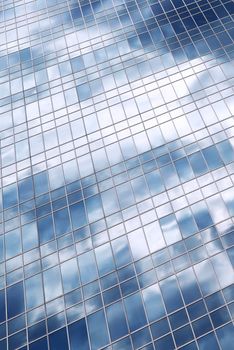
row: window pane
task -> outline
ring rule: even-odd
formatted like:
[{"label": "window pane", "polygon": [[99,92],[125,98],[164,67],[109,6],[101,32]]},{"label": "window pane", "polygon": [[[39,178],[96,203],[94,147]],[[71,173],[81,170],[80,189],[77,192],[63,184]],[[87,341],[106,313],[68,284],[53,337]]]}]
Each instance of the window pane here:
[{"label": "window pane", "polygon": [[143,326],[147,323],[145,314],[140,293],[135,293],[137,294],[132,295],[124,300],[124,302],[127,314],[128,321],[130,329],[130,331],[133,331]]},{"label": "window pane", "polygon": [[160,290],[158,285],[157,284],[147,288],[142,291],[143,297],[148,318],[150,322],[154,321],[160,318],[165,315],[165,309],[163,303],[163,301]]},{"label": "window pane", "polygon": [[68,326],[69,336],[70,342],[70,346],[71,350],[78,350],[76,349],[83,350],[89,350],[89,346],[88,339],[86,324],[85,319],[83,319],[79,321],[72,324]]},{"label": "window pane", "polygon": [[108,324],[112,341],[113,341],[127,334],[128,334],[128,330],[125,316],[123,307],[122,302],[118,302],[113,304],[106,309],[107,315]]},{"label": "window pane", "polygon": [[68,350],[69,348],[68,349],[67,335],[66,328],[62,328],[62,329],[51,334],[50,333],[49,340],[50,346],[50,350],[57,350],[60,348],[64,350]]},{"label": "window pane", "polygon": [[72,259],[62,264],[61,265],[61,271],[62,275],[63,287],[64,293],[66,293],[73,289],[77,288],[80,284],[79,281],[78,272],[78,268],[76,259]]},{"label": "window pane", "polygon": [[21,282],[19,283],[7,288],[7,313],[9,318],[13,317],[23,312],[24,312],[25,307],[24,304],[24,294],[23,283]]},{"label": "window pane", "polygon": [[42,278],[40,274],[30,278],[25,281],[26,296],[27,308],[32,308],[41,305],[44,301],[43,293]]},{"label": "window pane", "polygon": [[96,279],[97,277],[97,272],[95,260],[93,252],[88,252],[78,257],[79,266],[81,277],[82,284],[83,283],[87,283],[92,281]]},{"label": "window pane", "polygon": [[[44,286],[45,296],[46,301],[48,301],[52,299],[57,297],[62,294],[61,276],[60,273],[59,267],[55,267],[53,268],[48,270],[43,273]],[[55,287],[56,285],[56,289]]]},{"label": "window pane", "polygon": [[102,310],[91,315],[87,317],[89,331],[91,343],[91,350],[95,350],[108,344],[109,340],[104,313]]}]

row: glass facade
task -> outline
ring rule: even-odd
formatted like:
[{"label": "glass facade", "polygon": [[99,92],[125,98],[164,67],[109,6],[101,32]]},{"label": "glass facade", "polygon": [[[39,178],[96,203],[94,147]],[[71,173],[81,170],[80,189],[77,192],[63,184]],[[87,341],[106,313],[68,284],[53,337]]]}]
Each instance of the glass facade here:
[{"label": "glass facade", "polygon": [[0,155],[1,159],[0,214],[0,350],[174,350],[231,350],[234,340],[234,220],[234,127],[233,68],[234,4],[231,0],[0,0]]}]

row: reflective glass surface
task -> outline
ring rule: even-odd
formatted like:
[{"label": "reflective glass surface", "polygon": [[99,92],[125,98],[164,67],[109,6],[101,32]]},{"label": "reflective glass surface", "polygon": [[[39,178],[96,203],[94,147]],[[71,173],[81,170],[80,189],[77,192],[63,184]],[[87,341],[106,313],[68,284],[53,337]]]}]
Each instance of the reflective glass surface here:
[{"label": "reflective glass surface", "polygon": [[233,71],[234,4],[231,0],[0,0],[0,162],[1,166],[0,201],[0,350],[196,350],[230,350],[234,345],[234,291],[234,123]]}]

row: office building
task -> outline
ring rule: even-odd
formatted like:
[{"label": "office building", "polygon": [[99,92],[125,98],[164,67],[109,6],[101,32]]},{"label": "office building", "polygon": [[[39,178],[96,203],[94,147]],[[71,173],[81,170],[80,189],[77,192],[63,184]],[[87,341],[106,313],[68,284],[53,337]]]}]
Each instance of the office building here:
[{"label": "office building", "polygon": [[170,350],[231,350],[234,340],[233,316],[234,312],[234,127],[233,66],[234,4],[231,0],[1,0],[0,5],[0,152],[1,157],[0,252],[0,350]]}]

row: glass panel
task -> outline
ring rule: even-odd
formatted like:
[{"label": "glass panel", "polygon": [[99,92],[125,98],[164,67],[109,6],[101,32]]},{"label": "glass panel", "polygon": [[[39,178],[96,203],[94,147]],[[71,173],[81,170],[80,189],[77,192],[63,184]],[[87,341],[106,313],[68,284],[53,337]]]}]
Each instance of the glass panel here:
[{"label": "glass panel", "polygon": [[111,248],[109,243],[103,245],[98,248],[95,249],[95,253],[97,261],[98,268],[100,276],[101,276],[115,269]]},{"label": "glass panel", "polygon": [[32,350],[46,350],[48,349],[47,340],[46,338],[41,338],[43,339],[37,340],[37,341],[30,344],[29,349]]},{"label": "glass panel", "polygon": [[87,331],[85,319],[83,319],[79,321],[72,324],[68,326],[69,337],[70,341],[70,346],[71,350],[78,350],[76,349],[85,350],[89,350],[89,345]]},{"label": "glass panel", "polygon": [[43,293],[42,278],[40,274],[30,278],[25,281],[26,298],[27,308],[32,308],[38,306],[43,303],[44,299]]},{"label": "glass panel", "polygon": [[84,203],[82,202],[80,202],[70,206],[70,210],[72,225],[74,229],[76,229],[83,226],[87,224],[86,214],[85,212]]},{"label": "glass panel", "polygon": [[128,334],[128,330],[125,316],[123,307],[122,302],[118,302],[113,304],[106,309],[107,315],[107,319],[110,332],[110,334],[112,341],[113,341],[127,334]]},{"label": "glass panel", "polygon": [[161,294],[158,284],[145,288],[142,292],[146,310],[149,321],[151,322],[160,318],[165,315],[165,309],[163,304],[163,300]]},{"label": "glass panel", "polygon": [[65,328],[60,329],[60,330],[53,333],[49,335],[49,338],[50,350],[57,350],[59,347],[63,349],[63,350],[67,350],[69,349],[68,346],[67,335],[66,328]]},{"label": "glass panel", "polygon": [[145,325],[147,321],[146,322],[146,318],[141,298],[140,293],[136,293],[124,299],[124,302],[127,314],[128,321],[130,329],[130,331],[133,331]]},{"label": "glass panel", "polygon": [[[44,272],[43,275],[44,284],[45,298],[46,302],[57,297],[62,294],[62,290],[61,277],[59,267],[55,266],[57,267],[55,267]],[[54,287],[56,284],[56,288]]]},{"label": "glass panel", "polygon": [[79,266],[81,278],[82,283],[87,283],[92,281],[96,279],[97,277],[97,272],[95,260],[93,252],[88,252],[78,257]]},{"label": "glass panel", "polygon": [[24,292],[23,283],[21,282],[7,288],[7,312],[8,318],[14,317],[15,316],[23,312],[24,312],[25,308],[24,303]]},{"label": "glass panel", "polygon": [[101,310],[97,312],[89,316],[88,316],[87,320],[91,343],[91,350],[95,350],[108,344],[109,340],[107,329],[106,322],[103,310]]},{"label": "glass panel", "polygon": [[176,277],[172,276],[160,282],[160,286],[163,298],[166,308],[168,312],[171,312],[183,306],[183,302],[181,296],[180,291],[177,284]]},{"label": "glass panel", "polygon": [[198,286],[197,281],[192,268],[189,268],[178,274],[178,279],[181,289],[184,299],[185,303],[188,304],[200,298],[201,294]]},{"label": "glass panel", "polygon": [[178,225],[175,219],[175,215],[173,214],[171,214],[159,220],[160,221],[160,225],[162,229],[165,240],[167,244],[172,244],[182,239],[181,234],[179,230]]},{"label": "glass panel", "polygon": [[210,263],[206,260],[194,266],[195,273],[196,273],[201,290],[202,294],[205,295],[210,294],[218,290],[219,286],[214,272],[212,267]]},{"label": "glass panel", "polygon": [[134,261],[135,260],[137,260],[149,254],[148,248],[147,245],[144,234],[142,230],[143,229],[140,229],[133,232],[128,235],[130,245]]},{"label": "glass panel", "polygon": [[212,257],[211,260],[212,263],[217,276],[218,280],[222,289],[229,285],[233,283],[234,281],[233,269],[229,259],[228,258],[225,252],[223,252]]},{"label": "glass panel", "polygon": [[78,271],[77,261],[76,259],[72,259],[62,264],[61,265],[61,270],[63,286],[64,293],[66,293],[73,289],[77,288],[80,284],[79,282]]},{"label": "glass panel", "polygon": [[6,317],[5,311],[6,313],[5,306],[6,306],[5,303],[5,294],[4,290],[1,290],[0,293],[0,322],[1,322],[5,321]]}]

